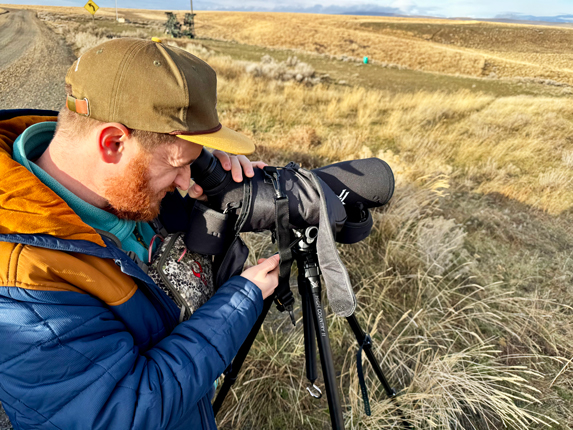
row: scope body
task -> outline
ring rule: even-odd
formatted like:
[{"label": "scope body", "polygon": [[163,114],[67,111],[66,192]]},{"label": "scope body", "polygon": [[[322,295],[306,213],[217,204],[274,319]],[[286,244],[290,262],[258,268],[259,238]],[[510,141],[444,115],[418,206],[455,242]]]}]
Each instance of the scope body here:
[{"label": "scope body", "polygon": [[[387,203],[393,195],[394,187],[394,177],[390,166],[382,160],[377,158],[346,161],[311,170],[321,181],[323,185],[336,195],[344,207],[350,222],[360,222],[364,217],[367,209],[381,206]],[[202,187],[208,197],[209,207],[222,212],[243,199],[243,184],[234,182],[229,171],[224,170],[218,159],[204,148],[191,167],[192,177],[195,182]],[[290,217],[293,228],[304,228],[319,220],[312,218],[309,208],[318,197],[318,193],[314,193],[303,187],[297,187],[298,179],[289,171],[281,171],[281,180],[289,198]],[[273,201],[272,188],[266,185],[263,170],[255,169],[255,175],[251,180],[253,187],[253,204],[250,225],[256,230],[265,228],[269,210],[275,210],[269,206]]]},{"label": "scope body", "polygon": [[[330,305],[334,312],[343,317],[351,315],[356,307],[356,302],[349,276],[339,255],[335,242],[349,244],[362,240],[370,234],[374,222],[368,209],[380,206],[388,202],[394,191],[394,179],[391,168],[383,161],[375,158],[342,162],[310,171],[301,168],[294,162],[281,168],[267,167],[263,169],[255,169],[254,176],[239,183],[233,181],[230,172],[224,170],[218,161],[204,148],[199,157],[191,166],[192,177],[208,197],[206,206],[201,202],[195,202],[189,217],[189,228],[184,239],[188,249],[201,254],[214,255],[217,266],[216,285],[220,285],[230,277],[240,273],[249,253],[248,249],[237,233],[242,232],[272,230],[279,244],[282,265],[286,268],[289,263],[290,250],[298,241],[292,242],[295,230],[317,226],[316,250]],[[289,275],[284,271],[282,285],[286,285]]]}]

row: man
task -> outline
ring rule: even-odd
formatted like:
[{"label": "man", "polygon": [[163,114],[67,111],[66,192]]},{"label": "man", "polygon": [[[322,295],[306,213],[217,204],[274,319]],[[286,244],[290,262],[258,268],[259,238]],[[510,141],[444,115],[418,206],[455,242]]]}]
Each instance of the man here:
[{"label": "man", "polygon": [[[263,299],[271,295],[278,282],[278,257],[272,257],[230,279],[185,321],[179,323],[182,309],[141,269],[157,249],[152,243],[158,232],[147,222],[158,218],[163,224],[162,231],[174,232],[182,228],[193,200],[171,191],[190,189],[190,165],[205,146],[237,154],[250,154],[255,148],[249,139],[219,125],[216,109],[216,74],[206,63],[180,49],[165,46],[158,40],[116,39],[92,49],[76,60],[65,78],[69,95],[56,123],[40,116],[21,116],[0,122],[0,381],[0,399],[16,429],[208,429],[216,428],[210,401],[214,381],[226,369],[261,312]],[[237,181],[264,163],[250,163],[244,156],[232,157],[220,151],[216,154]],[[196,185],[189,190],[190,197],[201,198],[202,190]]]}]

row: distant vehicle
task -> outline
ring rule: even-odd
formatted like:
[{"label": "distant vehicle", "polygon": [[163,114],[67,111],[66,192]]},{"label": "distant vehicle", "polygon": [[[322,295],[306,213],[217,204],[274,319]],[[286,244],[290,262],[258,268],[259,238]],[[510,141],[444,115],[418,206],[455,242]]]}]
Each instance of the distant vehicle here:
[{"label": "distant vehicle", "polygon": [[191,13],[186,13],[184,19],[183,26],[177,19],[177,18],[173,12],[165,12],[167,16],[167,21],[165,25],[165,33],[170,35],[175,38],[187,37],[188,38],[195,38],[194,27],[194,16],[197,14]]}]

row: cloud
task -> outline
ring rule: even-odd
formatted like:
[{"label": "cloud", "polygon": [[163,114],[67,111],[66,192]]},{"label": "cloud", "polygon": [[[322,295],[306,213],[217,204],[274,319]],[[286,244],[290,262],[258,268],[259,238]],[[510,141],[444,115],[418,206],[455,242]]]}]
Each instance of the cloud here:
[{"label": "cloud", "polygon": [[[397,8],[402,11],[403,14],[408,15],[430,15],[439,16],[442,8],[437,6],[421,6],[412,0],[395,0],[390,6]],[[428,3],[433,3],[431,2],[425,2]]]},{"label": "cloud", "polygon": [[414,1],[410,0],[396,0],[390,5],[402,11],[403,13],[408,14],[414,14],[418,13],[418,7]]},{"label": "cloud", "polygon": [[386,2],[368,3],[351,2],[339,0],[328,1],[311,5],[307,3],[299,3],[293,2],[288,4],[269,1],[248,0],[241,3],[230,0],[222,0],[214,1],[196,0],[194,3],[196,10],[217,10],[242,11],[296,12],[309,13],[334,14],[361,14],[384,15],[428,15],[438,12],[440,8],[434,7],[421,7],[412,0],[387,0]]},{"label": "cloud", "polygon": [[194,1],[196,10],[218,10],[241,11],[261,11],[284,12],[301,12],[312,13],[335,14],[354,12],[375,12],[391,14],[399,14],[403,13],[399,8],[386,6],[382,6],[375,4],[350,4],[346,3],[338,4],[328,4],[324,5],[319,3],[312,5],[296,3],[284,4],[279,4],[271,2],[265,2],[251,1],[240,3],[233,1],[227,1],[223,0],[218,2],[204,1]]}]

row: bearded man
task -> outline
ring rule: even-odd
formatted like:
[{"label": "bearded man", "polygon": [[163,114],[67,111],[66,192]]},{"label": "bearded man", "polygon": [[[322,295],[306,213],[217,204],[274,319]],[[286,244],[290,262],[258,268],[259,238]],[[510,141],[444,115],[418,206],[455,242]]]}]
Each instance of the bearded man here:
[{"label": "bearded man", "polygon": [[[214,382],[229,364],[262,310],[263,299],[271,295],[278,283],[278,257],[272,257],[228,280],[215,292],[209,274],[209,260],[185,252],[171,265],[183,268],[168,279],[155,262],[168,243],[178,245],[176,233],[184,228],[195,199],[203,198],[200,186],[190,187],[190,166],[205,146],[236,154],[251,154],[255,147],[249,139],[220,125],[216,109],[216,74],[207,64],[183,50],[163,45],[160,40],[116,39],[95,47],[77,59],[66,75],[68,98],[57,119],[12,111],[0,125],[0,365],[0,399],[16,429],[212,429],[216,427],[210,401]],[[230,157],[223,151],[214,152],[237,182],[265,163],[250,163],[244,155]],[[182,275],[191,271],[200,277],[197,285]],[[175,189],[189,191],[185,199]]]}]

